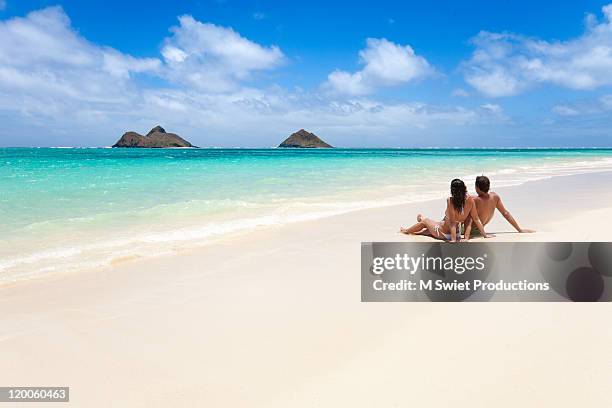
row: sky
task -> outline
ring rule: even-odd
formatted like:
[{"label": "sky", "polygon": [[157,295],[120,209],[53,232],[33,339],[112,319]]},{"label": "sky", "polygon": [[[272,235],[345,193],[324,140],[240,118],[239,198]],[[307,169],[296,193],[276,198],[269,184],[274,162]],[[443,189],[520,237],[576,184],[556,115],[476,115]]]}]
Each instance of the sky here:
[{"label": "sky", "polygon": [[110,146],[126,131],[145,133],[157,124],[199,146],[230,147],[274,147],[294,131],[305,128],[337,147],[612,147],[612,3],[597,1],[467,1],[455,2],[369,1],[337,2],[325,1],[291,2],[216,0],[157,2],[144,1],[0,0],[0,146]]}]

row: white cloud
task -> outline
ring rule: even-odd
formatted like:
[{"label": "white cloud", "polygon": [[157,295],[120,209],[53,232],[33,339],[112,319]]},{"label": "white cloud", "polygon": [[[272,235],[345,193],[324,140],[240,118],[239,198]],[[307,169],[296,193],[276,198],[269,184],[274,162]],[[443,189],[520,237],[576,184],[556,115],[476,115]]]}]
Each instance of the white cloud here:
[{"label": "white cloud", "polygon": [[171,28],[173,35],[165,40],[162,52],[166,66],[166,76],[174,82],[187,84],[202,90],[220,92],[236,89],[241,81],[250,78],[253,72],[276,68],[284,62],[285,57],[280,49],[276,46],[265,47],[243,37],[232,29],[211,24],[198,22],[191,16],[186,15],[179,17],[179,26]]},{"label": "white cloud", "polygon": [[580,114],[580,112],[576,109],[570,106],[566,105],[557,105],[553,106],[552,111],[556,114],[562,116],[574,116]]},{"label": "white cloud", "polygon": [[337,93],[352,95],[362,95],[370,93],[373,91],[372,86],[367,84],[363,77],[364,76],[362,72],[351,73],[344,71],[337,70],[329,74],[327,81],[324,85],[326,87]]},{"label": "white cloud", "polygon": [[481,108],[488,111],[493,113],[498,114],[502,113],[502,107],[496,104],[486,103],[488,104],[484,104],[480,105],[480,109]]},{"label": "white cloud", "polygon": [[104,133],[109,127],[131,114],[131,110],[138,106],[141,96],[133,77],[142,73],[157,74],[162,65],[161,61],[155,58],[137,58],[112,48],[94,44],[82,37],[71,26],[70,20],[61,7],[51,7],[29,13],[24,17],[17,17],[0,21],[0,113],[7,128],[13,132],[0,132],[0,138],[5,144],[20,145],[28,132],[41,134],[31,144],[48,145],[59,133],[80,135],[74,143],[82,144],[81,138],[96,132]]},{"label": "white cloud", "polygon": [[612,110],[612,95],[604,95],[599,98],[599,101],[602,107],[607,110]]},{"label": "white cloud", "polygon": [[108,47],[99,46],[86,40],[71,27],[69,19],[60,7],[52,7],[29,13],[25,16],[0,21],[0,112],[4,125],[0,132],[0,145],[92,145],[109,144],[100,141],[110,129],[115,130],[135,115],[141,100],[141,92],[134,80],[135,75],[145,72],[153,74],[160,68],[162,62],[154,58],[137,58]]},{"label": "white cloud", "polygon": [[110,74],[124,77],[133,72],[153,71],[159,67],[160,61],[152,58],[139,59],[119,52],[109,47],[99,47],[89,42],[80,36],[71,28],[69,18],[60,7],[50,7],[37,11],[31,12],[25,18],[17,17],[0,23],[0,61],[3,66],[9,66],[18,67],[22,70],[27,70],[34,66],[46,65],[53,68],[106,70]]},{"label": "white cloud", "polygon": [[406,144],[428,146],[445,143],[442,134],[456,136],[460,128],[500,122],[498,114],[485,109],[468,109],[457,106],[437,106],[419,102],[387,103],[368,98],[346,99],[330,99],[321,94],[298,91],[289,91],[276,87],[263,90],[244,88],[236,92],[222,93],[206,93],[184,90],[176,91],[151,90],[145,94],[144,103],[138,116],[144,120],[142,128],[155,117],[164,117],[166,128],[176,129],[186,135],[206,135],[206,139],[194,139],[194,143],[202,145],[259,146],[269,146],[279,142],[285,136],[301,127],[313,130],[340,145],[356,146],[363,145],[385,146]]},{"label": "white cloud", "polygon": [[561,103],[552,107],[552,112],[559,116],[569,117],[576,116],[583,118],[587,117],[589,115],[596,115],[603,114],[608,115],[610,111],[612,111],[612,94],[605,94],[595,98],[590,98],[568,103]]},{"label": "white cloud", "polygon": [[461,88],[456,88],[452,91],[451,95],[455,97],[468,97],[471,95],[467,91]]},{"label": "white cloud", "polygon": [[162,55],[167,62],[176,63],[181,63],[187,58],[188,54],[182,50],[173,46],[168,45],[161,50]]},{"label": "white cloud", "polygon": [[256,11],[258,12],[254,12],[252,16],[253,16],[253,19],[258,20],[262,20],[266,18],[267,17],[266,14],[260,11]]},{"label": "white cloud", "polygon": [[490,97],[498,97],[515,95],[540,84],[548,83],[572,89],[583,90],[592,89],[612,84],[612,13],[612,4],[602,7],[604,19],[599,23],[588,17],[586,32],[579,37],[566,41],[546,41],[508,33],[493,33],[484,31],[478,34],[472,41],[476,48],[470,60],[463,64],[466,82],[483,94]]},{"label": "white cloud", "polygon": [[431,75],[434,71],[426,59],[415,54],[414,50],[408,45],[399,45],[384,39],[368,38],[365,49],[359,51],[360,61],[364,66],[362,70],[352,73],[345,71],[337,70],[329,74],[325,87],[339,94],[360,95],[372,93],[376,88],[400,85]]},{"label": "white cloud", "polygon": [[[240,92],[240,81],[249,78],[252,71],[272,68],[282,61],[283,55],[277,47],[263,47],[242,37],[231,29],[200,23],[187,16],[180,18],[181,26],[173,28],[173,35],[165,41],[161,53],[163,60],[156,58],[138,58],[109,47],[92,43],[77,33],[61,7],[51,7],[0,22],[0,116],[7,115],[15,121],[21,121],[23,127],[50,126],[78,129],[77,134],[91,132],[92,125],[122,129],[132,128],[134,122],[156,121],[171,117],[174,112],[187,112],[194,116],[201,116],[201,100],[209,98],[205,94],[209,89]],[[135,81],[135,76],[145,74],[161,79],[157,89]],[[170,79],[179,91],[180,97],[164,91],[164,79]],[[180,90],[181,88],[198,90],[199,95]],[[236,117],[223,117],[230,122]]]},{"label": "white cloud", "polygon": [[99,104],[116,102],[127,98],[126,93],[131,84],[129,79],[133,74],[145,72],[154,72],[159,69],[161,62],[153,58],[136,58],[108,47],[101,47],[87,41],[71,28],[69,19],[60,7],[52,7],[32,12],[23,18],[19,17],[0,22],[0,92],[8,106],[26,113],[39,107],[47,111],[52,112],[61,106],[75,108],[84,102]]},{"label": "white cloud", "polygon": [[126,78],[130,76],[131,73],[143,73],[148,72],[152,73],[158,70],[161,65],[159,59],[147,58],[136,58],[119,52],[113,49],[105,48],[103,55],[103,69],[114,76]]}]

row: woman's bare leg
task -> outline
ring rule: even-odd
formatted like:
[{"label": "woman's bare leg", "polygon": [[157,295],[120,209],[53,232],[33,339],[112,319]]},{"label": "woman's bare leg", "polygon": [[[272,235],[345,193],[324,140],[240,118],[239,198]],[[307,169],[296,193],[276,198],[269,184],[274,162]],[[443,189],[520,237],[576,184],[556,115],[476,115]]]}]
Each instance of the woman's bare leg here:
[{"label": "woman's bare leg", "polygon": [[412,226],[408,228],[401,227],[399,232],[406,234],[418,234],[422,232],[426,229],[426,226],[421,222],[423,218],[422,214],[418,214],[416,218],[417,222],[417,223]]},{"label": "woman's bare leg", "polygon": [[437,221],[427,218],[423,218],[421,222],[423,223],[433,238],[439,239],[446,240],[445,236],[443,235],[441,229],[437,228],[440,223]]},{"label": "woman's bare leg", "polygon": [[436,221],[426,218],[419,214],[417,217],[417,223],[412,226],[408,228],[401,228],[400,232],[407,234],[422,234],[426,229],[432,237],[438,239],[445,239],[445,237],[436,230],[436,227],[439,223]]},{"label": "woman's bare leg", "polygon": [[428,228],[422,222],[418,222],[412,226],[408,228],[403,228],[405,227],[400,228],[400,232],[406,234],[417,234]]}]

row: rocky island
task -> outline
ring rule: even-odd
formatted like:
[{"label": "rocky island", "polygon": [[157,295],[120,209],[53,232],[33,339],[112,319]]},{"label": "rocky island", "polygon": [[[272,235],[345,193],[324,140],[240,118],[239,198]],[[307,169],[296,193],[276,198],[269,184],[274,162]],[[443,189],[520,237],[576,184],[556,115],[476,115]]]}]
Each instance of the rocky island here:
[{"label": "rocky island", "polygon": [[174,133],[168,133],[160,126],[156,126],[148,132],[146,136],[144,136],[132,131],[124,133],[123,136],[111,147],[149,148],[162,148],[185,147],[195,147],[190,143]]},{"label": "rocky island", "polygon": [[292,134],[279,145],[280,148],[331,148],[333,147],[319,138],[318,136],[303,129],[300,130]]}]

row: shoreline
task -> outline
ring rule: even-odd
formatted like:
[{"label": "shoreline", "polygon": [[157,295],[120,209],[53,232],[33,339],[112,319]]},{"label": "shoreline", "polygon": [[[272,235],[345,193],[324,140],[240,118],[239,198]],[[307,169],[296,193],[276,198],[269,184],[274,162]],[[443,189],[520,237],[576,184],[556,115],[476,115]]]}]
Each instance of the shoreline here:
[{"label": "shoreline", "polygon": [[[176,247],[182,246],[194,248],[214,243],[226,236],[233,236],[247,229],[249,233],[262,229],[327,218],[362,210],[392,207],[409,203],[425,202],[446,196],[446,183],[434,182],[430,190],[423,192],[416,184],[403,186],[407,181],[399,180],[395,183],[360,187],[351,193],[344,192],[328,193],[311,197],[307,195],[297,201],[285,198],[277,207],[256,202],[245,202],[247,209],[244,216],[237,208],[228,209],[229,213],[201,219],[176,219],[171,223],[164,223],[163,219],[152,219],[153,229],[139,225],[112,224],[107,230],[92,230],[85,224],[78,230],[72,226],[62,234],[55,230],[42,247],[30,246],[26,237],[6,241],[6,248],[13,248],[11,253],[6,252],[0,265],[2,275],[1,284],[27,279],[38,279],[37,275],[55,274],[58,269],[65,273],[72,273],[84,269],[98,269],[106,267],[124,258],[147,257],[149,253],[163,252],[168,255],[177,252]],[[574,158],[568,162],[554,162],[543,164],[504,164],[500,167],[487,172],[500,188],[523,185],[535,180],[543,180],[575,174],[593,174],[612,170],[612,157],[596,157]],[[71,225],[90,215],[77,215],[75,219],[66,219],[64,225]],[[111,214],[94,214],[93,217],[103,216],[112,221]],[[179,203],[160,204],[159,208],[171,207]],[[461,176],[467,181],[475,175],[465,173]],[[157,211],[154,207],[144,210],[156,215]],[[75,232],[82,236],[77,240],[71,238]],[[98,231],[89,241],[86,234],[93,234]],[[57,224],[60,220],[51,220],[51,224]],[[39,223],[44,226],[46,220]]]},{"label": "shoreline", "polygon": [[[81,273],[95,273],[127,262],[144,261],[165,257],[172,257],[191,252],[210,246],[215,245],[253,234],[272,232],[292,226],[306,225],[340,217],[353,215],[367,217],[369,212],[378,212],[387,210],[391,212],[400,211],[404,208],[434,208],[430,212],[421,210],[425,216],[436,219],[443,215],[443,196],[435,199],[431,198],[406,202],[402,204],[394,203],[379,204],[372,207],[356,208],[323,215],[316,213],[309,214],[301,219],[280,223],[271,222],[267,224],[255,223],[249,228],[245,229],[243,223],[241,228],[218,234],[213,233],[209,236],[198,239],[177,240],[168,242],[170,248],[153,254],[133,253],[121,254],[108,259],[104,262],[85,267],[81,267],[60,272],[42,273],[10,280],[3,279],[0,283],[0,288],[30,282],[42,280],[59,278]],[[607,174],[612,176],[612,171],[605,170],[566,175],[547,176],[540,179],[524,181],[520,184],[505,186],[491,190],[498,191],[503,195],[510,194],[515,190],[525,186],[529,188],[535,183],[541,183],[561,178],[576,177],[601,177]],[[538,239],[542,240],[553,239],[550,235],[544,234],[540,231],[537,235],[523,236],[522,240],[531,240]],[[426,240],[431,238],[420,236],[410,236],[414,240]],[[496,226],[501,216],[497,214],[491,225]],[[407,218],[403,226],[409,225],[415,221]],[[167,232],[173,234],[181,231],[181,229]],[[501,237],[495,237],[489,241],[497,240]],[[162,236],[164,234],[159,232],[155,234]],[[387,233],[387,240],[391,239]],[[179,244],[183,245],[180,249]],[[231,221],[237,222],[242,220]]]}]

